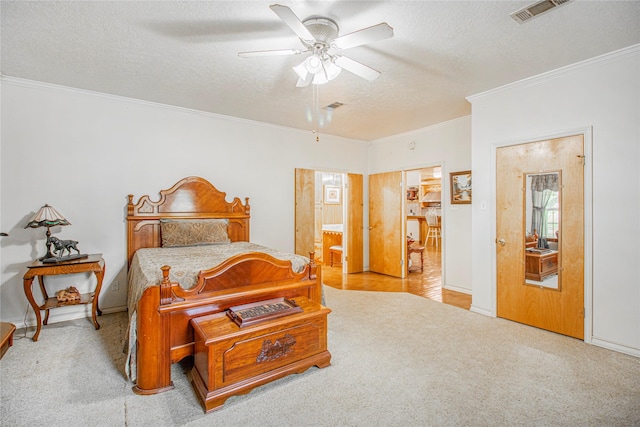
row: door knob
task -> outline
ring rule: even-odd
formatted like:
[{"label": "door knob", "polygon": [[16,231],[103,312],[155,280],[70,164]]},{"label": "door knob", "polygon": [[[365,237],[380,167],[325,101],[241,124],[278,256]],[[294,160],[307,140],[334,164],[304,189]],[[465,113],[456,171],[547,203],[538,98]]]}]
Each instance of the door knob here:
[{"label": "door knob", "polygon": [[506,242],[505,239],[501,239],[497,240],[497,242],[498,243],[503,246],[505,246]]},{"label": "door knob", "polygon": [[373,226],[369,226],[369,230],[372,230],[374,227]]}]

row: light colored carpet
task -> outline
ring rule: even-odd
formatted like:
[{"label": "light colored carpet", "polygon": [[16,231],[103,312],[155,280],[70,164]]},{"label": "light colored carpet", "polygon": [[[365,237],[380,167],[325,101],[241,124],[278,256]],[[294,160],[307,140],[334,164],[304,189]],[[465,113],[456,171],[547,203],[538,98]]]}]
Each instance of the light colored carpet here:
[{"label": "light colored carpet", "polygon": [[15,342],[0,362],[1,426],[47,425],[52,426],[304,426],[505,426],[525,425],[592,426],[640,426],[640,359],[592,346],[577,340],[500,319],[494,319],[408,294],[342,291],[326,287],[326,303],[333,311],[329,316],[329,348],[333,355],[331,367],[323,369],[312,368],[302,374],[293,375],[259,388],[246,395],[229,398],[222,409],[205,416],[189,383],[189,363],[174,364],[172,374],[176,389],[153,396],[135,396],[123,373],[124,356],[121,352],[126,326],[125,312],[100,317],[101,329],[95,332],[89,318],[42,327],[39,342],[31,342],[32,330],[23,339],[24,331],[17,331]]}]

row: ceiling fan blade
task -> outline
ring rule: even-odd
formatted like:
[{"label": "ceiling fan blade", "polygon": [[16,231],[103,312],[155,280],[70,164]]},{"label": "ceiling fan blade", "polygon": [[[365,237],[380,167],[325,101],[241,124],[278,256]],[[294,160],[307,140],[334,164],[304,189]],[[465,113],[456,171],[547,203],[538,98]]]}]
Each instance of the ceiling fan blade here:
[{"label": "ceiling fan blade", "polygon": [[294,49],[284,49],[282,50],[276,50],[256,51],[238,52],[238,56],[245,58],[254,57],[277,56],[282,56],[295,55],[303,53],[302,51]]},{"label": "ceiling fan blade", "polygon": [[343,56],[336,56],[334,63],[340,67],[354,74],[367,80],[372,81],[378,78],[382,74],[378,71],[361,63],[347,57]]},{"label": "ceiling fan blade", "polygon": [[354,32],[337,38],[331,42],[331,48],[336,49],[347,49],[373,42],[390,38],[394,36],[393,28],[386,23],[381,23],[376,25],[360,30]]},{"label": "ceiling fan blade", "polygon": [[313,43],[315,39],[313,35],[310,32],[304,25],[301,20],[297,17],[289,7],[275,4],[270,6],[270,7],[280,18],[287,26],[289,26],[298,37],[310,43]]}]

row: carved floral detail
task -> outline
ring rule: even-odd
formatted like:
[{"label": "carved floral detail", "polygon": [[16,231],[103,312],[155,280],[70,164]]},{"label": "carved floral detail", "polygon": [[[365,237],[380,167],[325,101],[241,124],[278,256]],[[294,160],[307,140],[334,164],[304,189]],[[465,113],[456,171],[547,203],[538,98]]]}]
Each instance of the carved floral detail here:
[{"label": "carved floral detail", "polygon": [[284,356],[291,352],[296,342],[295,338],[289,334],[286,334],[283,338],[277,339],[274,344],[271,340],[264,340],[263,343],[260,354],[256,357],[256,362],[259,363],[272,361]]}]

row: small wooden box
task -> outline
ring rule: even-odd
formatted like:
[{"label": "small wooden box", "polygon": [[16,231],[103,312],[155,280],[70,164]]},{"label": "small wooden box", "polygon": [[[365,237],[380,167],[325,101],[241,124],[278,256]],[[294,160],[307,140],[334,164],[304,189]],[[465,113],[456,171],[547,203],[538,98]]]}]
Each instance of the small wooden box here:
[{"label": "small wooden box", "polygon": [[197,396],[206,412],[219,409],[230,396],[247,393],[254,388],[293,373],[300,373],[314,365],[322,368],[329,365],[331,356],[327,349],[327,315],[330,310],[303,297],[293,299],[303,312],[293,314],[247,327],[241,328],[224,313],[219,313],[192,319],[191,323],[194,329],[195,348],[192,381]]}]

